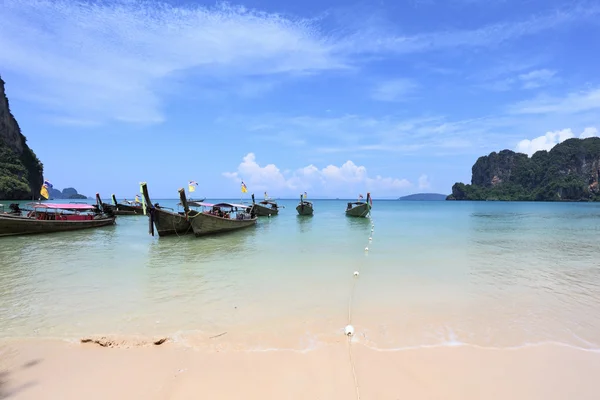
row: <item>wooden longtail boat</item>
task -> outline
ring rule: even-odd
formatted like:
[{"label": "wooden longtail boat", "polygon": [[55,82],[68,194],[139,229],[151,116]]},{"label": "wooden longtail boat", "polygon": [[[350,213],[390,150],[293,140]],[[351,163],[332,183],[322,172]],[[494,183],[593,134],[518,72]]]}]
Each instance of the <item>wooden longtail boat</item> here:
[{"label": "wooden longtail boat", "polygon": [[273,201],[269,200],[264,200],[258,203],[255,202],[254,194],[252,194],[252,200],[254,207],[255,212],[257,216],[266,216],[277,215],[279,211],[279,207],[277,203]]},{"label": "wooden longtail boat", "polygon": [[297,211],[299,215],[308,216],[313,215],[313,203],[306,200],[305,201],[302,195],[300,195],[300,202],[296,208]]},{"label": "wooden longtail boat", "polygon": [[115,224],[115,216],[109,211],[104,212],[99,199],[99,195],[97,195],[98,205],[77,204],[29,203],[33,210],[22,210],[28,211],[26,215],[18,214],[0,214],[0,236],[6,236],[32,234],[60,232],[102,227]]},{"label": "wooden longtail boat", "polygon": [[114,194],[113,193],[111,197],[114,204],[108,204],[104,203],[102,204],[105,209],[110,209],[114,214],[119,216],[138,215],[144,215],[143,208],[141,204],[137,203],[125,204],[124,202],[118,203]]},{"label": "wooden longtail boat", "polygon": [[367,193],[367,198],[365,202],[360,201],[354,202],[350,202],[347,204],[346,215],[354,217],[367,217],[371,211],[372,205],[372,200],[370,194],[371,193]]},{"label": "wooden longtail boat", "polygon": [[[188,218],[197,214],[198,212],[194,210],[190,210],[187,215],[183,212],[168,211],[167,209],[162,207],[157,203],[153,205],[150,199],[146,183],[142,183],[141,186],[146,205],[147,213],[149,217],[149,233],[154,237],[154,227],[160,237],[172,235],[181,235],[194,233]],[[184,198],[185,194],[182,188],[179,190],[180,198]]]},{"label": "wooden longtail boat", "polygon": [[[231,203],[221,203],[215,204],[200,202],[187,202],[183,189],[180,189],[180,193],[182,204],[190,222],[194,233],[196,237],[227,232],[249,227],[256,225],[257,220],[253,206]],[[190,216],[189,206],[201,207],[207,211],[200,212]]]}]

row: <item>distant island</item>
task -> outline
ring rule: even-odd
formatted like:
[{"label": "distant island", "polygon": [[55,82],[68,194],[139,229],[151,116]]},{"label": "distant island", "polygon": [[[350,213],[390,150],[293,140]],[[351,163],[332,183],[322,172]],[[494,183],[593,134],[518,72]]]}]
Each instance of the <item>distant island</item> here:
[{"label": "distant island", "polygon": [[506,150],[480,157],[473,166],[471,184],[455,183],[452,188],[452,193],[446,200],[550,201],[600,201],[599,177],[600,173],[600,138],[593,137],[584,139],[571,138],[557,145],[549,151],[537,151],[531,158],[524,154]]},{"label": "distant island", "polygon": [[28,146],[26,138],[21,132],[19,125],[10,111],[8,99],[5,93],[5,83],[0,77],[0,199],[9,200],[25,200],[37,197],[43,183],[43,166],[35,154]]},{"label": "distant island", "polygon": [[53,188],[49,190],[49,194],[51,199],[87,199],[87,196],[78,193],[76,189],[72,188],[66,188],[61,191]]},{"label": "distant island", "polygon": [[405,196],[398,198],[398,200],[405,201],[441,201],[445,200],[448,196],[444,194],[432,193],[416,193],[418,194],[413,194]]}]

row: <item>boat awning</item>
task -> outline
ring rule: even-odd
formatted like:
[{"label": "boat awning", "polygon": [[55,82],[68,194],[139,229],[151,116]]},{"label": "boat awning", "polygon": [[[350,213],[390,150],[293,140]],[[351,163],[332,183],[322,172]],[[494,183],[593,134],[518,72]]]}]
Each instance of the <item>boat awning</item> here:
[{"label": "boat awning", "polygon": [[94,210],[95,206],[87,204],[71,204],[49,203],[29,203],[29,205],[35,208],[57,209],[70,210],[79,210],[77,211],[86,210]]},{"label": "boat awning", "polygon": [[239,204],[233,203],[229,205],[231,205],[231,206],[239,208],[248,208],[252,206],[249,204]]},{"label": "boat awning", "polygon": [[249,205],[245,205],[232,203],[219,203],[212,206],[217,207],[228,207],[232,208],[236,207],[241,208],[246,208],[250,207]]},{"label": "boat awning", "polygon": [[[212,207],[215,205],[211,203],[201,202],[196,202],[192,201],[187,203],[189,204],[187,205],[194,207]],[[182,205],[180,202],[178,205]]]}]

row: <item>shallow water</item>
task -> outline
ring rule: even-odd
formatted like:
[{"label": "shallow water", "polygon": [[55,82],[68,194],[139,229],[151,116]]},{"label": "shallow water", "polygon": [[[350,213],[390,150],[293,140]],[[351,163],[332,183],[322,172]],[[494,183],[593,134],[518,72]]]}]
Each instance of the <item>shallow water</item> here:
[{"label": "shallow water", "polygon": [[[547,342],[557,342],[587,349],[600,349],[600,245],[600,204],[418,202],[375,201],[372,215],[375,226],[370,244],[371,221],[344,217],[345,201],[316,200],[314,217],[298,217],[295,210],[296,200],[281,200],[285,207],[278,216],[260,219],[256,227],[216,237],[196,238],[192,235],[160,238],[147,235],[147,217],[119,217],[116,226],[93,230],[37,236],[0,238],[0,337],[44,337],[75,338],[95,334],[140,335],[168,335],[189,346],[212,345],[211,336],[228,332],[219,338],[219,346],[259,350],[281,348],[307,350],[329,342],[343,340],[343,329],[350,321],[356,330],[355,340],[377,349],[464,344],[503,348]],[[161,204],[174,206],[175,200],[161,200]]]}]

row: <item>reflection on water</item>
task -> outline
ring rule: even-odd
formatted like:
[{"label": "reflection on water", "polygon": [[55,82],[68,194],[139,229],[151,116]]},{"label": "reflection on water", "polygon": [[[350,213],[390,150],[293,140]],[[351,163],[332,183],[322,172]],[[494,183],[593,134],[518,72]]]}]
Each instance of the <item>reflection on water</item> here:
[{"label": "reflection on water", "polygon": [[296,218],[300,232],[305,233],[310,232],[312,228],[312,219],[315,217],[312,215],[308,216],[302,215],[297,215]]}]

